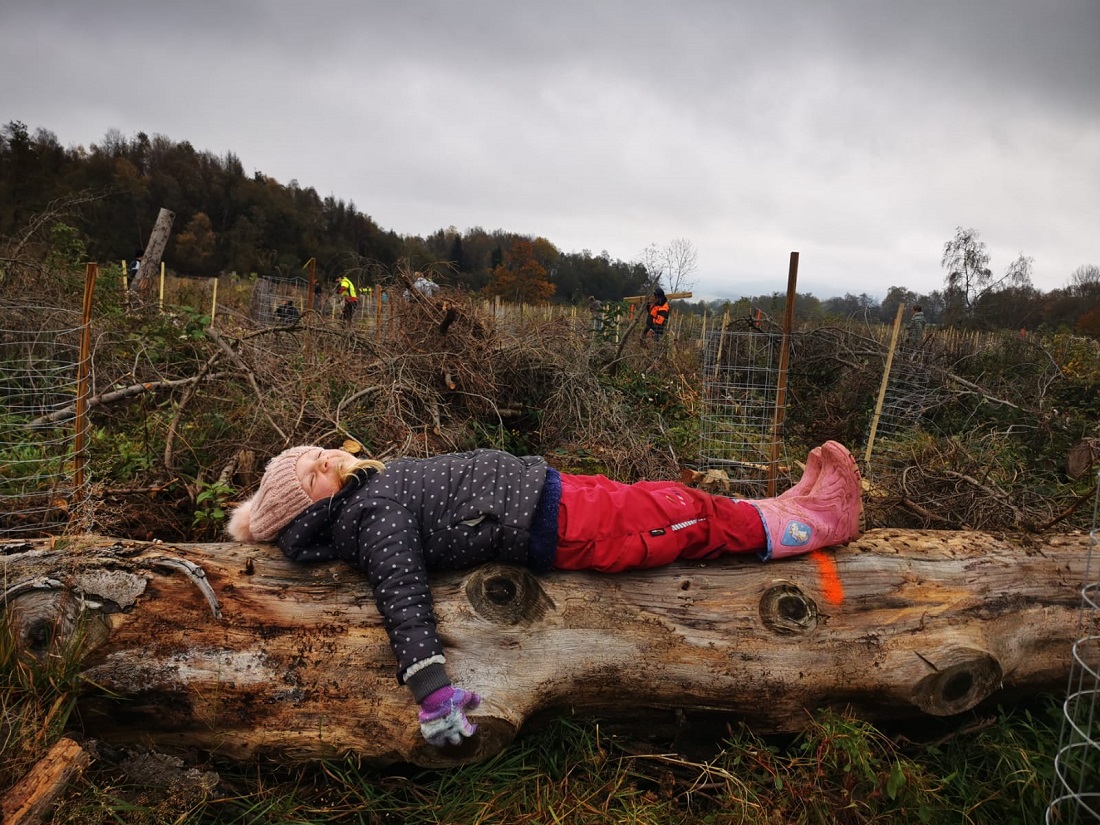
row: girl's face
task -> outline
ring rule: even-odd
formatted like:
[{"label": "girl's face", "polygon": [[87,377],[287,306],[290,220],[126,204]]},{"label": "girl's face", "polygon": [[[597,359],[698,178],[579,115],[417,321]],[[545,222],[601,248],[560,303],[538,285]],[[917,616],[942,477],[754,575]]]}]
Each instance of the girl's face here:
[{"label": "girl's face", "polygon": [[356,462],[355,457],[342,449],[318,449],[305,452],[297,459],[295,467],[296,475],[303,489],[313,502],[334,495],[342,486],[343,476],[341,472],[343,468]]}]

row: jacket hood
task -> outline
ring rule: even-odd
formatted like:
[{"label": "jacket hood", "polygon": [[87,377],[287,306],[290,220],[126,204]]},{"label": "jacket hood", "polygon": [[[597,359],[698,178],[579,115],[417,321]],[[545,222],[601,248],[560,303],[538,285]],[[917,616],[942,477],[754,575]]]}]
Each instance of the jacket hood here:
[{"label": "jacket hood", "polygon": [[[278,543],[288,557],[297,561],[320,561],[338,558],[333,533],[335,521],[349,498],[377,472],[372,469],[362,469],[355,472],[339,491],[331,496],[313,503],[288,524],[280,533]],[[308,553],[308,559],[299,557]]]}]

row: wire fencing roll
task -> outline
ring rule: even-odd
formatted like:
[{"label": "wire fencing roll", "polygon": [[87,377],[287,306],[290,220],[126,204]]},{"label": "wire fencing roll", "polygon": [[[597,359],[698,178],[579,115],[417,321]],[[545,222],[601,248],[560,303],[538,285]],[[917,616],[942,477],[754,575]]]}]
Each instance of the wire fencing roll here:
[{"label": "wire fencing roll", "polygon": [[1060,825],[1082,825],[1100,822],[1100,472],[1098,472],[1098,487],[1094,503],[1093,519],[1076,636],[1071,651],[1071,668],[1063,710],[1064,715],[1059,745],[1054,762],[1054,781],[1045,822]]},{"label": "wire fencing roll", "polygon": [[64,531],[86,498],[87,480],[79,485],[75,479],[77,431],[71,410],[77,398],[82,324],[80,312],[59,308],[0,303],[0,539],[36,536]]}]

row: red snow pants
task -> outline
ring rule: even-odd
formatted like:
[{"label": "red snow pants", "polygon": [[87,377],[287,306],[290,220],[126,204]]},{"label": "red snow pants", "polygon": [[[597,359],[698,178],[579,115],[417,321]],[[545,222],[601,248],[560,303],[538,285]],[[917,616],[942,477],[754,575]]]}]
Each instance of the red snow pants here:
[{"label": "red snow pants", "polygon": [[756,552],[766,548],[766,536],[760,515],[752,505],[707,493],[672,481],[650,481],[627,484],[613,481],[601,475],[590,476],[561,474],[562,487],[558,523],[558,547],[554,564],[555,569],[612,572],[666,565],[678,559],[704,559],[726,553]]}]

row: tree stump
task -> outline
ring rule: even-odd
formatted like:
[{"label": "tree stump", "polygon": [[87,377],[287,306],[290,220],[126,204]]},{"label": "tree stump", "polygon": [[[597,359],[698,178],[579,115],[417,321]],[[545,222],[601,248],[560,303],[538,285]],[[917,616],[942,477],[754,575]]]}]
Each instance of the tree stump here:
[{"label": "tree stump", "polygon": [[106,741],[204,749],[230,759],[260,757],[305,761],[354,753],[371,762],[444,766],[485,759],[507,745],[530,717],[560,714],[606,717],[684,710],[721,712],[763,734],[798,731],[808,721],[807,709],[838,707],[870,720],[945,716],[1043,691],[1065,689],[1088,552],[1088,537],[1080,534],[1005,539],[982,533],[882,529],[845,548],[767,564],[746,556],[623,574],[554,573],[536,577],[524,569],[495,565],[432,577],[439,628],[455,683],[483,694],[476,735],[458,747],[434,748],[422,742],[410,693],[396,682],[394,660],[366,577],[343,563],[309,566],[288,562],[274,545],[141,543],[94,536],[0,544],[7,614],[21,648],[39,657],[66,644],[77,649],[88,687],[80,702],[83,730]]}]

